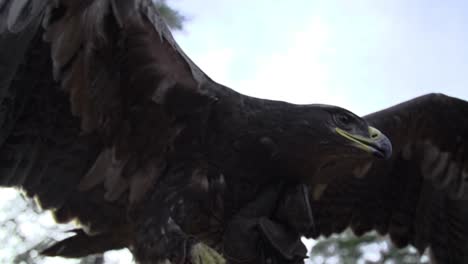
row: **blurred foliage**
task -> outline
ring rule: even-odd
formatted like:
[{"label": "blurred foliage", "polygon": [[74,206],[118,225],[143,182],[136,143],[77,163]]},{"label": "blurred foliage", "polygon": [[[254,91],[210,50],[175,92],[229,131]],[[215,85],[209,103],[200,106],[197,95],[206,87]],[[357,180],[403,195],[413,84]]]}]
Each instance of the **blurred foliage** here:
[{"label": "blurred foliage", "polygon": [[54,223],[51,212],[43,212],[37,207],[35,202],[24,198],[18,190],[2,188],[0,192],[2,199],[0,203],[0,242],[2,246],[0,250],[0,263],[10,263],[14,264],[31,263],[54,263],[99,264],[104,263],[104,257],[101,255],[87,257],[80,260],[66,260],[59,258],[49,258],[40,256],[40,252],[55,242],[68,236],[66,231],[73,229],[74,225],[58,225]]},{"label": "blurred foliage", "polygon": [[381,236],[374,232],[367,233],[360,237],[355,236],[349,229],[340,235],[333,235],[328,238],[320,238],[310,252],[310,258],[309,263],[320,264],[329,264],[333,263],[348,264],[395,264],[399,263],[412,264],[425,264],[429,263],[429,259],[427,255],[420,255],[415,248],[410,246],[402,249],[398,249],[390,242],[388,237]]},{"label": "blurred foliage", "polygon": [[2,246],[0,249],[0,263],[23,264],[33,263],[42,264],[51,264],[55,263],[66,264],[100,264],[105,263],[109,264],[114,263],[124,264],[133,263],[133,258],[130,252],[126,250],[112,251],[103,255],[95,255],[80,259],[69,259],[45,257],[41,256],[40,252],[56,242],[65,238],[70,234],[66,232],[77,227],[72,224],[64,225],[58,225],[54,222],[52,214],[50,211],[43,212],[37,207],[35,202],[25,198],[19,191],[11,188],[0,188],[0,195],[3,197],[0,201],[0,243]]},{"label": "blurred foliage", "polygon": [[172,8],[168,5],[166,0],[158,0],[154,1],[161,15],[171,30],[182,30],[183,28],[184,22],[186,21],[186,17],[183,15],[178,11]]}]

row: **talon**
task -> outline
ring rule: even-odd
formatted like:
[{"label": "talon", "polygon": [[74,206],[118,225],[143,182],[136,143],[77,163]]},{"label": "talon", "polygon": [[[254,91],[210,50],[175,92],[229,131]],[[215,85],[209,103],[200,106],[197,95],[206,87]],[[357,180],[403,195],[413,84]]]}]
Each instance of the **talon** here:
[{"label": "talon", "polygon": [[226,260],[216,251],[210,247],[200,242],[200,243],[195,244],[192,248],[190,253],[193,264],[226,264]]}]

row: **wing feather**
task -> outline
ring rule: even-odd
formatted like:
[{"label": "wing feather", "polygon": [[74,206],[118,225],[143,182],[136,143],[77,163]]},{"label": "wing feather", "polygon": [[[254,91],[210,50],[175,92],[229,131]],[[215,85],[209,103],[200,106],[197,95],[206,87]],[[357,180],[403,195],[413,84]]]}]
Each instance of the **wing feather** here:
[{"label": "wing feather", "polygon": [[[164,169],[174,141],[186,126],[184,122],[192,117],[206,114],[215,97],[209,87],[214,84],[178,47],[151,0],[73,0],[69,1],[27,0],[0,0],[0,98],[0,160],[3,165],[0,171],[0,185],[21,187],[28,196],[35,197],[44,209],[53,209],[57,220],[63,223],[77,218],[90,233],[98,233],[105,237],[111,232],[117,236],[128,233],[128,210],[143,200]],[[128,235],[123,235],[119,245],[133,243]],[[106,249],[113,245],[101,245]]]}]

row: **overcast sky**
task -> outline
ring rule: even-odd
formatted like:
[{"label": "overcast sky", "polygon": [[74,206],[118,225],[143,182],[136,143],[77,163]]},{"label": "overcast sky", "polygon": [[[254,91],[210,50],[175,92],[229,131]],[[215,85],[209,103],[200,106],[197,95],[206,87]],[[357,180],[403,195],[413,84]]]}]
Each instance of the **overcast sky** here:
[{"label": "overcast sky", "polygon": [[170,3],[189,17],[184,32],[176,33],[176,38],[189,57],[216,81],[249,95],[298,103],[323,103],[340,105],[360,114],[366,114],[425,93],[440,92],[468,100],[468,15],[468,1],[458,0],[290,0],[174,0]]}]

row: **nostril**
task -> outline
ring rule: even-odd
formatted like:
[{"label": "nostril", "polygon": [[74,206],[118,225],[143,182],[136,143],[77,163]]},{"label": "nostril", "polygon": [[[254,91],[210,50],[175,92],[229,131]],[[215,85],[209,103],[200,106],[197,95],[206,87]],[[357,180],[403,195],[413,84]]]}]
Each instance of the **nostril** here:
[{"label": "nostril", "polygon": [[380,136],[380,132],[377,129],[371,128],[370,127],[369,132],[371,139],[375,139],[379,137]]}]

